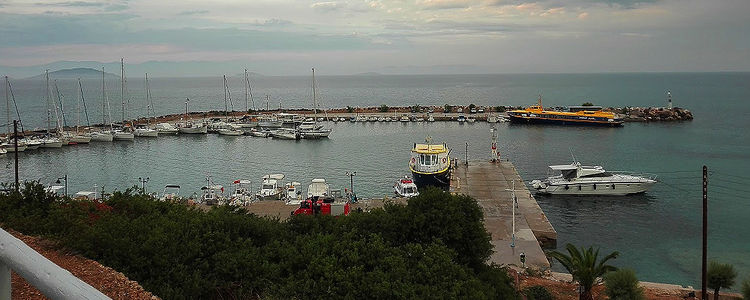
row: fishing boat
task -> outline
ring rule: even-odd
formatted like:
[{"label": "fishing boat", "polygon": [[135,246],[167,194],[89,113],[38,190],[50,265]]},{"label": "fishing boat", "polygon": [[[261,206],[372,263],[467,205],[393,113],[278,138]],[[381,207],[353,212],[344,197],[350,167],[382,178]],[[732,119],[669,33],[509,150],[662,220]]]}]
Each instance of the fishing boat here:
[{"label": "fishing boat", "polygon": [[363,115],[358,115],[356,119],[357,122],[367,122],[368,120],[367,116]]},{"label": "fishing boat", "polygon": [[420,190],[427,186],[433,186],[444,189],[448,188],[450,184],[450,180],[451,164],[449,155],[450,151],[446,144],[430,144],[430,139],[428,138],[425,144],[415,144],[411,151],[411,158],[409,164],[414,182]]},{"label": "fishing boat", "polygon": [[325,197],[329,196],[329,191],[330,187],[328,183],[326,183],[325,179],[319,178],[317,179],[313,179],[308,186],[307,194],[307,198],[318,197]]},{"label": "fishing boat", "polygon": [[473,117],[471,116],[469,117],[465,120],[469,123],[475,123],[476,121],[477,120]]},{"label": "fishing boat", "polygon": [[167,184],[169,185],[165,185],[162,195],[160,198],[160,201],[173,201],[178,200],[179,196],[180,186],[175,184]]},{"label": "fishing boat", "polygon": [[261,188],[256,194],[256,198],[259,200],[280,200],[282,195],[280,187],[279,188],[280,181],[284,179],[284,174],[270,174],[262,177]]},{"label": "fishing boat", "polygon": [[[159,132],[157,129],[151,128],[150,123],[153,116],[155,120],[155,112],[153,109],[153,103],[151,99],[150,86],[147,73],[145,75],[145,92],[146,114],[146,124],[139,124],[135,126],[134,136],[143,137],[158,137]],[[152,117],[148,117],[151,115]]]},{"label": "fishing boat", "polygon": [[290,182],[285,184],[285,196],[284,198],[286,205],[298,205],[304,200],[302,197],[301,184],[298,182]]},{"label": "fishing boat", "polygon": [[200,198],[200,202],[206,205],[224,205],[226,200],[223,194],[224,190],[223,186],[214,184],[201,187],[202,194]]},{"label": "fishing boat", "polygon": [[357,121],[357,118],[354,116],[350,116],[349,119],[350,122],[353,123]]},{"label": "fishing boat", "polygon": [[498,120],[497,116],[491,114],[487,116],[487,122],[490,123],[497,123],[498,121]]},{"label": "fishing boat", "polygon": [[394,185],[394,193],[399,197],[404,197],[408,198],[420,195],[419,194],[418,189],[416,185],[412,179],[405,176],[397,181]]},{"label": "fishing boat", "polygon": [[392,122],[393,120],[390,116],[386,116],[388,117],[385,117],[385,122]]},{"label": "fishing boat", "polygon": [[428,122],[435,122],[435,120],[433,116],[431,115],[429,115],[427,119]]},{"label": "fishing boat", "polygon": [[466,117],[463,115],[459,115],[457,118],[457,122],[461,124],[464,124],[462,123],[466,122]]},{"label": "fishing boat", "polygon": [[513,110],[508,112],[511,122],[515,123],[530,124],[550,124],[573,125],[605,126],[612,127],[619,127],[625,124],[623,120],[616,117],[614,113],[610,112],[606,112],[599,110],[582,110],[563,112],[565,111],[548,111],[543,109],[541,96],[540,95],[537,105],[520,110]]},{"label": "fishing boat", "polygon": [[405,122],[403,123],[409,122],[411,121],[408,115],[407,114],[403,114],[400,118],[400,122]]},{"label": "fishing boat", "polygon": [[579,162],[575,161],[574,163],[566,165],[555,165],[549,166],[549,170],[560,172],[560,175],[552,176],[542,180],[534,180],[529,183],[539,194],[562,195],[606,195],[619,196],[646,192],[650,188],[657,182],[655,175],[645,174],[637,174],[621,172],[613,173],[608,172],[600,166],[582,166]]},{"label": "fishing boat", "polygon": [[175,135],[179,133],[179,132],[178,128],[169,123],[164,122],[156,124],[155,129],[157,130],[159,134],[163,135],[168,134]]},{"label": "fishing boat", "polygon": [[230,196],[229,200],[231,205],[238,206],[244,206],[248,205],[255,200],[255,195],[250,191],[251,181],[249,180],[238,179],[238,180],[233,181],[234,188],[234,192]]}]

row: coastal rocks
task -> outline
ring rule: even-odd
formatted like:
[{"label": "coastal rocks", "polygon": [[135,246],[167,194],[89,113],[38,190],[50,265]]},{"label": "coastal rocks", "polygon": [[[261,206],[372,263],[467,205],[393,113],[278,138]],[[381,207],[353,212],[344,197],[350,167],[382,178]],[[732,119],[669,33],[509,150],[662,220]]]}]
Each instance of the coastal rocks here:
[{"label": "coastal rocks", "polygon": [[671,109],[662,107],[655,108],[653,107],[646,107],[648,108],[638,107],[612,108],[611,107],[606,110],[615,113],[624,120],[628,122],[654,122],[685,121],[689,121],[693,119],[693,114],[687,109],[676,107]]}]

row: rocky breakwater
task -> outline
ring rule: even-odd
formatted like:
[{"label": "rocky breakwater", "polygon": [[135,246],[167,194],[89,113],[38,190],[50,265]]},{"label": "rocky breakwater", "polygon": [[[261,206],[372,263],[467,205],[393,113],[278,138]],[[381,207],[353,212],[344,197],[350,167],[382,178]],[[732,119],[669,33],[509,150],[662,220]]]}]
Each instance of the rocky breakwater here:
[{"label": "rocky breakwater", "polygon": [[623,108],[610,108],[606,110],[614,113],[627,122],[648,122],[681,121],[689,121],[693,119],[693,113],[686,109],[677,107],[673,108],[657,107],[627,107]]}]

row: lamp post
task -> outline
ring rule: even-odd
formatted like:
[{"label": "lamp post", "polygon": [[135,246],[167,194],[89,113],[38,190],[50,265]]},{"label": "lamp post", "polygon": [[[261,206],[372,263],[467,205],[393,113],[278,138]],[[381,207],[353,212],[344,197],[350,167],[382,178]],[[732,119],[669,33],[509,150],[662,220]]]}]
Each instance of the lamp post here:
[{"label": "lamp post", "polygon": [[511,189],[504,189],[511,192],[512,210],[512,240],[510,245],[511,249],[515,247],[515,242],[516,238],[515,233],[515,209],[518,204],[518,201],[516,196],[515,181],[516,180],[513,180]]},{"label": "lamp post", "polygon": [[67,197],[68,195],[68,178],[66,173],[63,177],[61,177],[57,178],[56,183],[59,184],[61,183],[61,180],[63,180],[65,181],[64,186],[64,196]]},{"label": "lamp post", "polygon": [[143,194],[146,194],[145,185],[150,179],[149,177],[143,178],[139,177],[138,179],[141,184],[141,189]]},{"label": "lamp post", "polygon": [[346,172],[346,175],[350,177],[350,188],[353,200],[356,201],[356,195],[354,191],[353,184],[353,177],[356,176],[356,171],[352,172]]}]

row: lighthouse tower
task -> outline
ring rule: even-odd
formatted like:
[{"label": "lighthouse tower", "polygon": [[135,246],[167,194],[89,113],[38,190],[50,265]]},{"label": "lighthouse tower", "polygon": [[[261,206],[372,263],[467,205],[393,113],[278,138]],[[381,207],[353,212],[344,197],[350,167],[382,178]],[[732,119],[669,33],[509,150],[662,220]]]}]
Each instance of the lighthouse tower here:
[{"label": "lighthouse tower", "polygon": [[668,109],[671,110],[673,109],[672,98],[671,91],[668,91],[667,93]]}]

